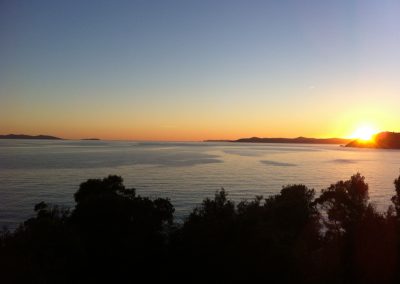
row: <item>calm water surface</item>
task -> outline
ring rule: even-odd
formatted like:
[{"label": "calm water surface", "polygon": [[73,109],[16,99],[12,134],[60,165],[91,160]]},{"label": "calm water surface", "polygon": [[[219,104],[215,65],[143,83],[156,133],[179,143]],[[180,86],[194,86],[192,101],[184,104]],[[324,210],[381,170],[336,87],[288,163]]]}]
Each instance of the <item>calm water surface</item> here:
[{"label": "calm water surface", "polygon": [[232,143],[201,143],[86,141],[46,141],[24,140],[0,140],[0,226],[6,225],[13,229],[20,222],[32,215],[34,205],[40,201],[69,206],[73,205],[73,193],[77,190],[80,183],[90,178],[101,178],[111,174],[122,175],[126,186],[136,188],[139,194],[154,197],[169,197],[176,208],[176,217],[182,218],[205,197],[210,197],[221,187],[225,188],[233,200],[251,199],[256,195],[268,196],[279,192],[284,184],[302,183],[318,191],[341,179],[347,179],[356,172],[361,172],[369,183],[371,200],[382,210],[386,209],[394,192],[393,180],[399,175],[400,163],[400,150],[353,149],[340,147],[335,145],[266,144]]}]

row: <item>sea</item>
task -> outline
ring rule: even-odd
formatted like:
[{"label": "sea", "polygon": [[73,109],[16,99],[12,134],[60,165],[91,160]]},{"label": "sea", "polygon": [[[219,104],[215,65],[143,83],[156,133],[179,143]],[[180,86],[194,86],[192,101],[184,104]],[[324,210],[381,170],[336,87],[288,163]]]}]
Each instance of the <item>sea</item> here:
[{"label": "sea", "polygon": [[78,189],[80,184],[88,179],[101,178],[111,175],[123,176],[125,187],[136,189],[137,194],[153,198],[168,197],[174,206],[176,221],[182,221],[206,197],[212,198],[217,191],[224,187],[229,197],[236,202],[253,199],[257,195],[269,196],[279,193],[283,186],[291,184],[303,184],[315,190],[317,196],[321,190],[338,181],[348,179],[355,173],[362,173],[369,185],[369,193],[370,199],[380,211],[385,211],[391,203],[390,199],[395,193],[393,182],[400,175],[400,150],[392,150],[348,148],[339,145],[295,144],[272,144],[217,142],[153,142],[105,141],[42,140],[0,140],[0,228],[7,227],[12,230],[29,217],[34,216],[34,205],[42,201],[59,206],[72,208],[74,204],[73,195]]}]

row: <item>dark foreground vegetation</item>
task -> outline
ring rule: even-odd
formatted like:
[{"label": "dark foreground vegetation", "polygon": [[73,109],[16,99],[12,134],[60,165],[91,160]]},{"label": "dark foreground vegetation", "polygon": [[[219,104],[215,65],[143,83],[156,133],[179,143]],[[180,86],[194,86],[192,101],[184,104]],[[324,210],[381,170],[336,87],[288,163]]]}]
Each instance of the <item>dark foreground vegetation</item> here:
[{"label": "dark foreground vegetation", "polygon": [[2,231],[0,239],[0,283],[91,283],[95,282],[124,283],[180,282],[193,283],[400,283],[400,269],[400,178],[395,180],[395,191],[392,201],[393,205],[384,213],[379,213],[368,200],[368,186],[360,174],[356,174],[346,181],[340,181],[323,190],[317,197],[314,190],[302,185],[290,185],[282,188],[279,194],[266,198],[259,196],[252,200],[236,204],[229,200],[224,190],[218,191],[213,199],[205,199],[201,205],[192,211],[183,224],[175,224],[173,218],[174,209],[168,199],[152,199],[135,195],[135,189],[126,189],[120,176],[110,176],[102,180],[92,179],[82,183],[74,196],[76,204],[71,210],[40,203],[35,206],[36,216],[26,221],[14,232]]}]

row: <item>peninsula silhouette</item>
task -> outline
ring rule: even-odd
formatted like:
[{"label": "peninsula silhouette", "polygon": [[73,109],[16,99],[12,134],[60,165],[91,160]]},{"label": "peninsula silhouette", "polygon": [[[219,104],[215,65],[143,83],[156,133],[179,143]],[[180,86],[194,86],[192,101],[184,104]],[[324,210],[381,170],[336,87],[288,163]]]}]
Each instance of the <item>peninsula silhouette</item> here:
[{"label": "peninsula silhouette", "polygon": [[381,132],[379,133],[374,135],[371,139],[366,141],[361,139],[357,139],[350,142],[345,146],[348,147],[368,148],[387,149],[400,149],[400,133],[392,132]]},{"label": "peninsula silhouette", "polygon": [[36,136],[21,134],[9,134],[7,135],[0,135],[0,139],[27,139],[46,140],[64,140],[63,138],[47,135],[36,135]]},{"label": "peninsula silhouette", "polygon": [[310,138],[299,136],[301,137],[293,138],[264,138],[256,137],[246,138],[242,138],[235,140],[207,140],[204,142],[235,142],[256,143],[288,143],[311,144],[340,144],[345,145],[351,142],[352,140],[351,139],[337,138]]}]

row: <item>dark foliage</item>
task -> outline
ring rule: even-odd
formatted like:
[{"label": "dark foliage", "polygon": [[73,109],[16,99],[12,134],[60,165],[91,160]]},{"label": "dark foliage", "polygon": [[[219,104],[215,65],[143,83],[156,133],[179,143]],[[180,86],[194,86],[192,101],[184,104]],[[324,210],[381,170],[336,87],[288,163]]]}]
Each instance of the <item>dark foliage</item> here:
[{"label": "dark foliage", "polygon": [[395,187],[395,192],[396,192],[395,196],[392,197],[391,200],[393,203],[398,217],[399,216],[400,218],[400,177],[396,179],[395,179],[394,183]]},{"label": "dark foliage", "polygon": [[165,228],[171,223],[174,210],[168,199],[151,200],[145,197],[137,196],[134,189],[126,189],[123,184],[122,178],[117,176],[110,176],[101,180],[95,179],[82,183],[75,195],[76,205],[72,212],[61,210],[56,207],[49,208],[44,202],[35,206],[36,216],[23,224],[12,234],[8,233],[2,237],[0,260],[2,272],[2,276],[11,282],[24,283],[69,283],[103,281],[107,279],[114,281],[135,275],[139,277],[155,271],[161,271],[166,255],[166,241]]},{"label": "dark foliage", "polygon": [[256,282],[279,283],[398,283],[400,273],[398,240],[400,235],[400,177],[394,181],[396,193],[392,198],[393,206],[385,213],[378,212],[368,198],[368,185],[360,174],[356,174],[346,181],[340,181],[322,190],[320,195],[315,199],[315,191],[303,185],[290,185],[283,187],[279,194],[265,198],[257,196],[252,200],[235,203],[229,199],[224,189],[217,191],[213,199],[206,198],[201,205],[193,210],[182,224],[174,224],[173,219],[174,208],[168,199],[151,199],[137,195],[134,189],[124,188],[122,177],[110,176],[103,179],[91,179],[81,184],[75,196],[76,206],[69,210],[41,202],[35,206],[36,216],[24,222],[13,233],[3,229],[0,235],[0,270],[2,283],[41,283],[146,282],[163,281],[209,283],[252,283]]},{"label": "dark foliage", "polygon": [[327,230],[325,237],[324,254],[330,257],[325,258],[329,263],[324,266],[329,268],[333,274],[331,279],[335,279],[340,283],[348,282],[353,283],[373,283],[391,281],[394,276],[395,250],[395,237],[393,227],[389,219],[380,213],[378,213],[372,204],[368,202],[368,184],[365,183],[364,177],[358,173],[346,181],[340,181],[326,189],[322,191],[321,195],[316,201],[328,217],[323,220]]}]

